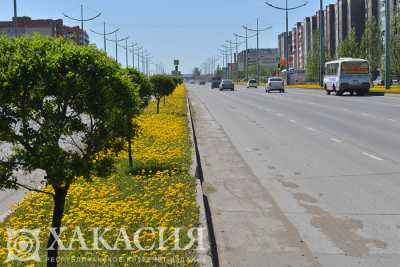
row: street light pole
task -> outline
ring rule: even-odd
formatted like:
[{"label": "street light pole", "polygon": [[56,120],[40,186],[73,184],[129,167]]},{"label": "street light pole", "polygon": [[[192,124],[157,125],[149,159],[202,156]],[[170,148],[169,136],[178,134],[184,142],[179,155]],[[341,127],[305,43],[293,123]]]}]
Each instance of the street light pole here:
[{"label": "street light pole", "polygon": [[107,52],[107,36],[110,35],[111,35],[119,31],[119,28],[111,32],[106,33],[106,22],[103,22],[103,33],[100,33],[95,31],[91,29],[90,30],[91,32],[101,36],[103,36],[104,42],[104,51]]},{"label": "street light pole", "polygon": [[69,16],[66,14],[62,14],[67,18],[76,21],[81,22],[80,42],[83,46],[84,42],[84,22],[92,21],[93,20],[101,16],[102,13],[100,11],[96,16],[86,19],[84,18],[83,5],[81,5],[81,18],[79,19]]},{"label": "street light pole", "polygon": [[247,27],[243,26],[246,30],[256,32],[257,40],[257,48],[256,52],[257,62],[257,82],[260,82],[260,66],[259,49],[259,33],[262,32],[263,32],[272,28],[272,26],[269,26],[265,28],[260,30],[259,27],[259,20],[257,17],[257,28],[255,29],[251,29]]},{"label": "street light pole", "polygon": [[289,11],[295,10],[305,6],[308,4],[308,1],[307,1],[300,5],[293,7],[289,7],[288,4],[288,0],[286,0],[285,3],[286,3],[285,7],[282,7],[276,6],[268,2],[265,2],[265,4],[271,7],[276,9],[285,11],[286,17],[286,25],[285,44],[285,50],[286,70],[286,79],[288,83],[288,81],[289,63],[289,38],[288,40],[289,34]]},{"label": "street light pole", "polygon": [[324,37],[325,33],[324,24],[324,17],[323,4],[323,0],[320,0],[320,14],[319,18],[320,32],[320,86],[323,87],[324,66],[325,62],[325,46],[324,41],[325,43]]},{"label": "street light pole", "polygon": [[385,0],[385,60],[384,64],[385,74],[385,89],[390,89],[391,84],[390,77],[390,19],[391,21],[390,14],[390,0]]},{"label": "street light pole", "polygon": [[18,24],[17,19],[18,21],[17,16],[17,0],[14,0],[14,34],[16,38],[18,35]]}]

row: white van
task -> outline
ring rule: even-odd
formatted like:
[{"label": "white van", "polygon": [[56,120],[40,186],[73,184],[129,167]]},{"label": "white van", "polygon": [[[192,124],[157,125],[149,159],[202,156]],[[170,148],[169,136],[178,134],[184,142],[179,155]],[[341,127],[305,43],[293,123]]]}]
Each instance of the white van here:
[{"label": "white van", "polygon": [[370,70],[369,61],[362,59],[346,58],[342,58],[337,60],[328,62],[325,64],[324,87],[328,95],[334,92],[339,96],[343,95],[344,92],[348,92],[353,95],[355,92],[359,95],[368,95],[370,88]]}]

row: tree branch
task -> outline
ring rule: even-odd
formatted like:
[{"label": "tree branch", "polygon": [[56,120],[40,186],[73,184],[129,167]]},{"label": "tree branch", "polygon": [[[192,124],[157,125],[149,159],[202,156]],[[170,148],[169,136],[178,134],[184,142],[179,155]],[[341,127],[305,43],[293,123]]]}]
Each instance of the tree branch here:
[{"label": "tree branch", "polygon": [[16,185],[25,189],[29,191],[38,192],[36,193],[41,193],[49,195],[53,197],[55,196],[55,194],[41,190],[32,188],[26,185],[21,184],[17,182],[15,182],[15,186]]}]

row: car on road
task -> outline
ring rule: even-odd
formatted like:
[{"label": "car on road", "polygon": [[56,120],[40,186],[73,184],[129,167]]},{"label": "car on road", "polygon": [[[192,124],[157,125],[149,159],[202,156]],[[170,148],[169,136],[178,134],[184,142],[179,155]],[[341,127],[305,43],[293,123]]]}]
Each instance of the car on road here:
[{"label": "car on road", "polygon": [[207,83],[205,81],[201,81],[200,80],[199,85],[205,85]]},{"label": "car on road", "polygon": [[219,90],[221,91],[224,90],[229,90],[234,91],[235,87],[234,86],[234,82],[231,80],[222,80],[219,86]]},{"label": "car on road", "polygon": [[219,77],[213,77],[211,81],[211,89],[218,88],[219,88],[221,82],[221,78]]},{"label": "car on road", "polygon": [[257,88],[258,86],[257,80],[253,79],[250,79],[247,83],[247,88]]},{"label": "car on road", "polygon": [[284,83],[283,79],[280,77],[269,77],[266,84],[266,92],[269,93],[272,91],[278,91],[282,93],[284,93],[285,92]]},{"label": "car on road", "polygon": [[368,61],[363,59],[347,58],[342,58],[337,60],[328,62],[325,65],[325,73],[323,81],[325,91],[329,96],[333,91],[339,96],[343,95],[345,92],[349,92],[353,96],[355,92],[359,95],[365,95],[369,94],[371,84],[370,83],[370,66]]},{"label": "car on road", "polygon": [[190,84],[195,84],[195,82],[196,81],[192,80],[191,79]]}]

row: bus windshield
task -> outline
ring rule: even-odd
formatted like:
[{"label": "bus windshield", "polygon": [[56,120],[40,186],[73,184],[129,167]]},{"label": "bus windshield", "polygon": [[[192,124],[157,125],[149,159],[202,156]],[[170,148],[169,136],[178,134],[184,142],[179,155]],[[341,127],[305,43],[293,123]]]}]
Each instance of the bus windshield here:
[{"label": "bus windshield", "polygon": [[342,74],[348,74],[352,75],[355,74],[369,74],[369,64],[366,62],[343,62],[341,66],[341,70]]}]

